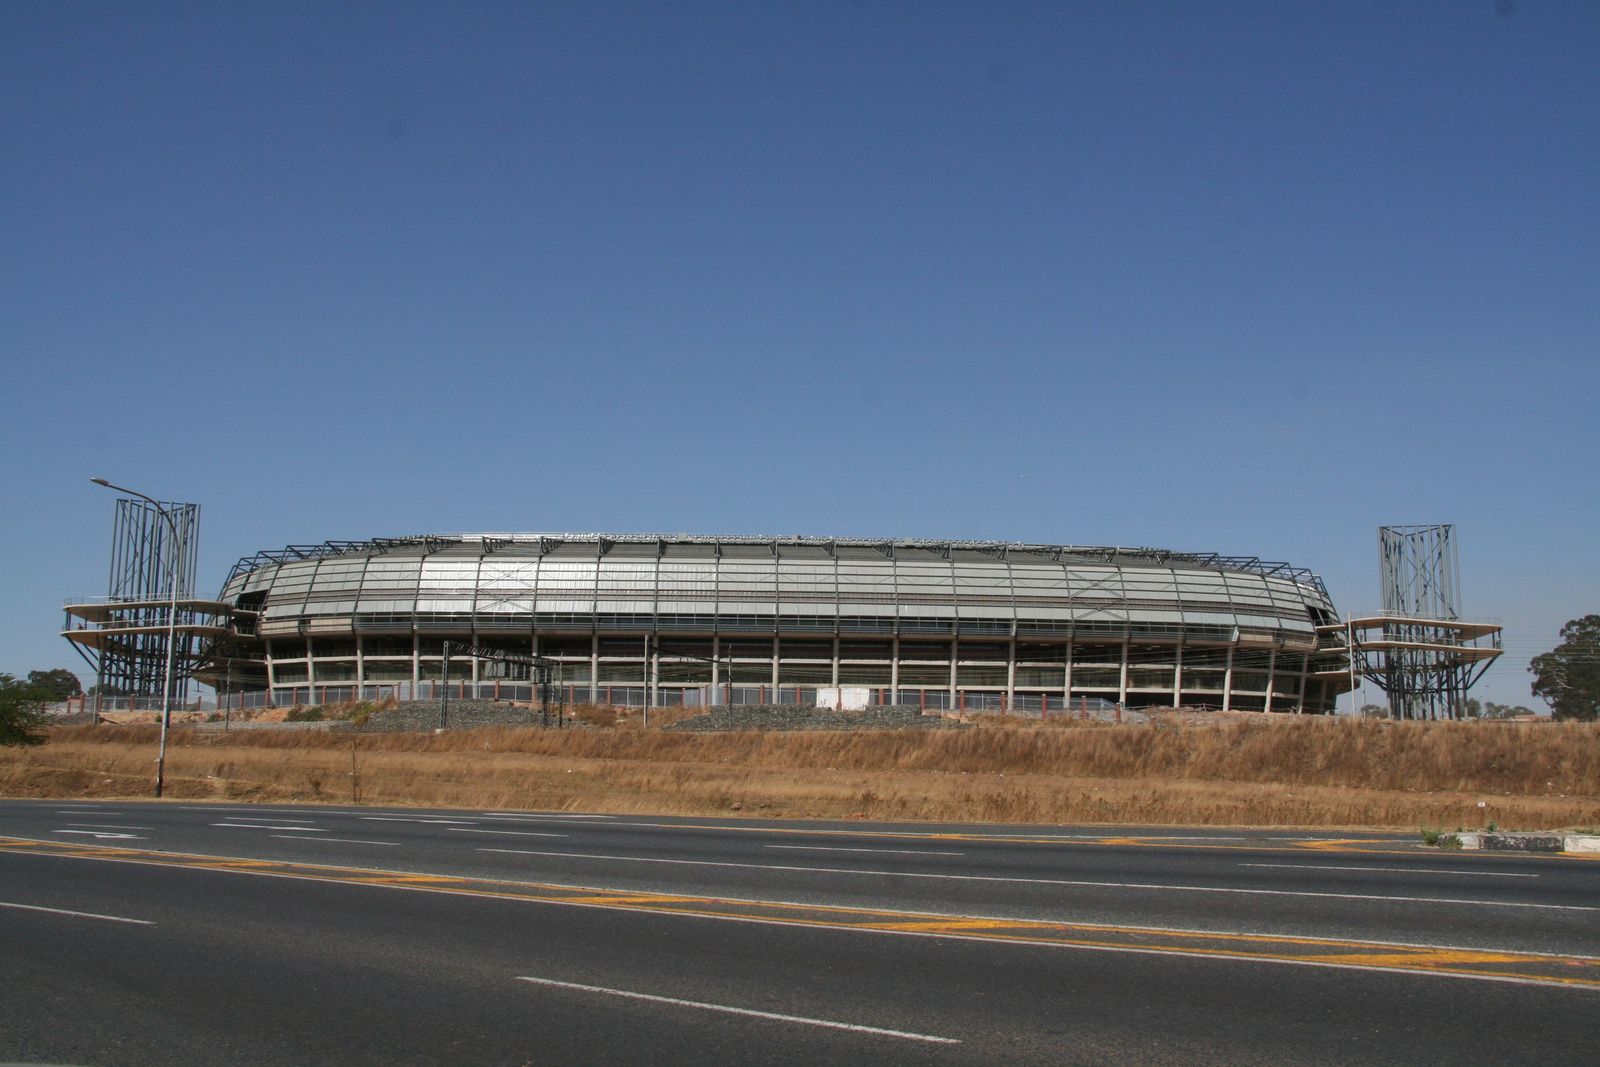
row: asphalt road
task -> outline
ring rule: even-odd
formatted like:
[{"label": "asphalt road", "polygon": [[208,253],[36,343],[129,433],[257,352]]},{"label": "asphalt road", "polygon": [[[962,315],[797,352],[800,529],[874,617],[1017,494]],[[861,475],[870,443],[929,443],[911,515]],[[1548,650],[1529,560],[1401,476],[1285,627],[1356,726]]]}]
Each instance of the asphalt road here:
[{"label": "asphalt road", "polygon": [[0,1060],[104,1065],[162,1063],[806,1063],[873,1058],[892,1063],[1594,1063],[1600,1046],[1600,863],[1568,858],[1438,853],[1403,835],[843,824],[338,808],[0,801]]}]

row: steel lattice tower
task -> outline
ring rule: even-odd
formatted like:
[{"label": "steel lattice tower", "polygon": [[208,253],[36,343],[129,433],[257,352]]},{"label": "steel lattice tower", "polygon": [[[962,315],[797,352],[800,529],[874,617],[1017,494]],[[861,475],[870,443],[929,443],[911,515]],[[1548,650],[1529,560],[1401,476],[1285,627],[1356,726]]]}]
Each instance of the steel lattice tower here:
[{"label": "steel lattice tower", "polygon": [[[1364,670],[1389,696],[1391,714],[1397,718],[1426,719],[1454,718],[1463,713],[1466,691],[1481,675],[1497,651],[1483,659],[1463,658],[1460,650],[1468,631],[1480,628],[1461,625],[1456,541],[1452,524],[1379,527],[1379,543],[1383,609],[1379,639],[1362,641],[1377,652],[1378,661]],[[1492,635],[1497,650],[1499,627]]]},{"label": "steel lattice tower", "polygon": [[[171,527],[156,508],[141,500],[118,498],[116,505],[107,598],[111,603],[135,605],[119,613],[126,631],[107,641],[97,663],[98,684],[106,691],[136,698],[161,698],[167,647],[167,614],[173,572],[176,567],[179,601],[192,597],[197,563],[199,508],[197,504],[163,502]],[[188,692],[189,636],[179,631],[173,700],[180,703]],[[178,543],[172,543],[175,526]]]}]

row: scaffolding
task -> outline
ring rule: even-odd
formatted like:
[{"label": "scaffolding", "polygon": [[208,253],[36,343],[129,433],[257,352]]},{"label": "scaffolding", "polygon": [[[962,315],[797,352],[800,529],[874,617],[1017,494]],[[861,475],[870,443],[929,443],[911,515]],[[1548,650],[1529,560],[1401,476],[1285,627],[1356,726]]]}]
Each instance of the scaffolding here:
[{"label": "scaffolding", "polygon": [[67,620],[63,633],[94,670],[97,709],[107,696],[130,708],[161,708],[167,671],[169,637],[173,638],[171,703],[176,706],[186,700],[189,682],[207,644],[223,634],[227,605],[194,597],[194,584],[197,567],[199,508],[197,504],[119,498],[116,503],[106,596],[75,600],[66,606]]},{"label": "scaffolding", "polygon": [[1454,526],[1446,524],[1379,527],[1379,545],[1383,608],[1380,613],[1348,622],[1361,673],[1375,682],[1388,696],[1392,717],[1404,719],[1452,719],[1463,715],[1467,691],[1501,653],[1501,627],[1493,622],[1463,620],[1459,610],[1461,600]]}]

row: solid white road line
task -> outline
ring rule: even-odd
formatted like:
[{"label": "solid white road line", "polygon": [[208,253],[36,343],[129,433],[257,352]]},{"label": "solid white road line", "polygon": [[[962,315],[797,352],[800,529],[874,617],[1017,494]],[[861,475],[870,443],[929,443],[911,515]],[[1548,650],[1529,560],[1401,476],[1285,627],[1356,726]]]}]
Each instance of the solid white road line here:
[{"label": "solid white road line", "polygon": [[274,834],[269,836],[280,839],[326,843],[348,843],[393,846],[398,846],[400,842],[354,839],[313,838],[282,834]]},{"label": "solid white road line", "polygon": [[431,824],[453,824],[470,825],[476,820],[470,820],[429,817],[362,816],[362,821],[377,821],[400,822]]},{"label": "solid white road line", "polygon": [[963,856],[964,853],[957,851],[941,851],[898,849],[885,849],[787,845],[766,845],[762,847],[770,849],[816,851],[843,852],[877,854],[891,854],[945,856]]},{"label": "solid white road line", "polygon": [[316,819],[298,818],[291,818],[279,816],[270,818],[245,816],[227,816],[232,822],[239,823],[314,823]]},{"label": "solid white road line", "polygon": [[134,826],[126,824],[94,824],[72,823],[68,826],[97,829],[120,830],[151,830],[155,828],[146,826]]},{"label": "solid white road line", "polygon": [[147,840],[143,836],[117,832],[96,831],[92,830],[53,829],[49,832],[56,834],[68,834],[90,836],[100,839],[141,840]]},{"label": "solid white road line", "polygon": [[455,827],[449,828],[456,832],[466,832],[501,835],[565,838],[571,835],[562,833],[527,831],[519,831]]},{"label": "solid white road line", "polygon": [[277,809],[259,806],[195,805],[193,806],[178,806],[178,810],[195,811],[202,811],[214,814],[224,814],[228,812],[241,812],[264,813],[287,815],[299,815],[314,814],[318,817],[334,815],[364,815],[370,813],[370,809],[366,810],[349,811],[333,809],[311,808],[299,808]]},{"label": "solid white road line", "polygon": [[674,1006],[700,1009],[774,1021],[793,1023],[940,1044],[960,1044],[959,1039],[790,1015],[655,995],[529,976],[516,976],[516,980],[546,986],[619,997]]},{"label": "solid white road line", "polygon": [[330,832],[323,828],[301,826],[273,825],[254,823],[211,823],[213,827],[234,828],[245,828],[293,831],[307,833],[322,832]]},{"label": "solid white road line", "polygon": [[530,813],[492,812],[483,812],[483,817],[527,819],[568,819],[611,820],[617,817],[613,815],[592,814]]},{"label": "solid white road line", "polygon": [[1600,905],[1564,905],[1506,901],[1379,894],[1364,894],[1249,888],[992,876],[793,866],[581,853],[482,848],[478,851],[504,852],[548,857],[718,867],[797,872],[900,877],[994,883],[1011,883],[1139,890],[1190,892],[1437,904],[1453,904],[1558,911],[1600,912]]},{"label": "solid white road line", "polygon": [[82,912],[48,907],[0,901],[0,907],[59,915],[108,921],[139,925],[156,925],[152,921],[93,913]]},{"label": "solid white road line", "polygon": [[1486,872],[1467,870],[1448,870],[1428,868],[1412,868],[1365,866],[1321,865],[1277,863],[1239,863],[1244,867],[1342,871],[1412,873],[1480,877],[1525,878],[1540,878],[1541,874],[1527,873]]}]

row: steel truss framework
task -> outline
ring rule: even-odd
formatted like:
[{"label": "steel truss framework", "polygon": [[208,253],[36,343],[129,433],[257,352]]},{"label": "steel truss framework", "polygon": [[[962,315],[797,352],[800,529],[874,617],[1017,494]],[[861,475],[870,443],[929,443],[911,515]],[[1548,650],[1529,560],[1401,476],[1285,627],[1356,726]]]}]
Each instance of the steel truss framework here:
[{"label": "steel truss framework", "polygon": [[1467,692],[1501,653],[1501,628],[1493,623],[1464,621],[1459,614],[1460,592],[1456,540],[1452,524],[1379,527],[1379,545],[1383,606],[1382,614],[1352,621],[1360,670],[1388,694],[1392,716],[1410,719],[1450,719],[1462,715]]},{"label": "steel truss framework", "polygon": [[[104,598],[67,605],[67,625],[63,632],[95,671],[97,693],[158,702],[162,699],[169,628],[177,633],[173,654],[173,702],[182,701],[205,645],[223,629],[211,621],[212,608],[225,608],[215,602],[195,600],[193,590],[197,565],[199,505],[164,501],[159,508],[141,499],[118,498],[115,510],[107,593]],[[176,617],[168,626],[176,577]]]}]

